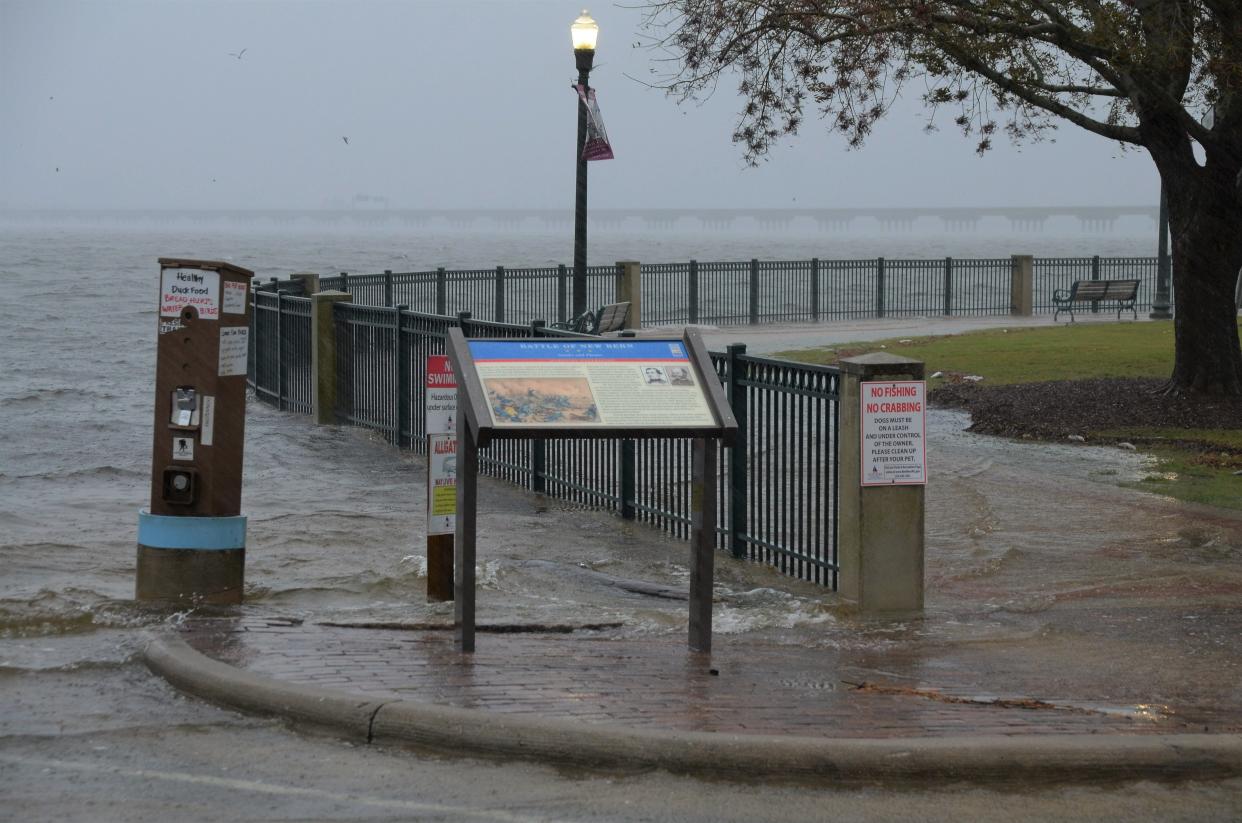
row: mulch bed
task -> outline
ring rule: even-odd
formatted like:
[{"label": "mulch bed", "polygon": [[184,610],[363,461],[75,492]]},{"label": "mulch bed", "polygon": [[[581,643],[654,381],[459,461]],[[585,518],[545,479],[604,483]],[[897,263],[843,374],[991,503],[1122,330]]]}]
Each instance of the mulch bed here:
[{"label": "mulch bed", "polygon": [[1142,427],[1198,429],[1242,429],[1242,398],[1208,399],[1159,394],[1164,379],[1130,379],[1097,379],[991,386],[980,383],[961,382],[944,384],[930,393],[928,401],[936,405],[964,409],[972,416],[971,431],[996,435],[1064,441],[1069,436],[1085,436],[1091,442],[1107,442],[1108,438],[1093,436],[1095,432],[1111,429]]}]

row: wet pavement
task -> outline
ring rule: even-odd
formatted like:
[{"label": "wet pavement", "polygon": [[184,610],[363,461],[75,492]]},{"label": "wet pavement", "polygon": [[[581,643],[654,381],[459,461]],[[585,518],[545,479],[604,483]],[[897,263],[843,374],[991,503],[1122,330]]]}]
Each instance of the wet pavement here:
[{"label": "wet pavement", "polygon": [[[690,653],[674,639],[611,639],[594,634],[522,635],[482,633],[473,656],[457,653],[449,631],[401,631],[296,625],[253,618],[240,621],[198,621],[188,635],[193,646],[212,657],[285,682],[344,691],[372,700],[406,700],[502,713],[682,731],[863,738],[1072,733],[1126,734],[1242,731],[1242,710],[1211,703],[1147,703],[1144,690],[1113,691],[1062,671],[1051,688],[1036,688],[1021,679],[1037,657],[1042,665],[1056,666],[1062,643],[1016,644],[999,655],[904,649],[879,654],[844,650],[805,650],[743,641],[728,642],[710,656]],[[1017,664],[1001,678],[991,670],[1002,661]],[[1234,631],[1242,627],[1242,614],[1233,614]]]},{"label": "wet pavement", "polygon": [[273,599],[235,614],[189,616],[180,626],[190,645],[218,660],[285,682],[349,692],[373,700],[405,700],[501,713],[658,729],[849,738],[1041,734],[1237,733],[1242,730],[1242,515],[1184,504],[1121,486],[1147,470],[1143,457],[1113,448],[1008,441],[969,434],[961,414],[936,411],[929,416],[931,481],[927,491],[927,609],[919,618],[859,619],[832,593],[756,565],[718,556],[714,612],[716,637],[710,657],[685,650],[687,545],[604,512],[580,511],[486,478],[481,481],[479,632],[477,653],[464,657],[452,647],[451,604],[426,603],[417,574],[365,610],[366,620],[301,614]]}]

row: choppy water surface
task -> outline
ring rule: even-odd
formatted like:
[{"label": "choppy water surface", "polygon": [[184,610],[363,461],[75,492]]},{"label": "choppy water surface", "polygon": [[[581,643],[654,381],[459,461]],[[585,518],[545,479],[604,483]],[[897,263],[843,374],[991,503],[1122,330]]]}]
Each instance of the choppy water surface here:
[{"label": "choppy water surface", "polygon": [[[34,671],[123,663],[138,628],[168,616],[132,602],[137,510],[148,502],[158,256],[226,259],[269,277],[296,271],[366,271],[538,264],[568,260],[569,236],[537,235],[335,233],[313,234],[134,232],[0,228],[0,323],[7,332],[0,350],[0,511],[0,671]],[[445,605],[423,603],[421,464],[361,431],[311,427],[306,420],[251,403],[248,421],[243,509],[249,516],[247,609],[336,621],[435,619],[449,614]],[[682,543],[645,540],[646,531],[602,514],[581,517],[540,510],[522,493],[501,490],[489,498],[480,601],[490,618],[542,623],[587,608],[593,621],[618,621],[634,632],[680,632],[685,605],[619,589],[609,578],[635,578],[682,586],[686,577]],[[982,256],[1022,250],[1051,255],[1150,254],[1148,238],[1009,238],[954,236],[880,238],[700,235],[598,235],[593,238],[593,260],[636,259],[655,262],[687,259]],[[828,628],[835,622],[823,593],[760,569],[745,570],[723,563],[717,628],[722,633],[814,627],[820,642],[853,642]],[[1105,472],[1109,482],[1141,470],[1135,458],[1113,451],[1067,461],[1048,450],[1001,443],[961,434],[962,417],[944,413],[932,417],[936,469],[950,486],[994,465],[1025,464],[1027,473],[1071,474],[1090,485]],[[1002,513],[981,497],[977,512],[955,503],[952,516],[930,515],[931,532],[945,540],[1001,527]],[[548,565],[524,563],[510,549],[519,540]]]}]

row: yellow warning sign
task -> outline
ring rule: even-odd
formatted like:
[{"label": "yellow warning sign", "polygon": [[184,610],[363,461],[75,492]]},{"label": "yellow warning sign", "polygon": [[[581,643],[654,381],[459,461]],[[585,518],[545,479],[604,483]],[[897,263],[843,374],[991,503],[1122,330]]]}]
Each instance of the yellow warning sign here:
[{"label": "yellow warning sign", "polygon": [[432,491],[431,512],[432,516],[451,516],[456,514],[456,485],[435,487]]}]

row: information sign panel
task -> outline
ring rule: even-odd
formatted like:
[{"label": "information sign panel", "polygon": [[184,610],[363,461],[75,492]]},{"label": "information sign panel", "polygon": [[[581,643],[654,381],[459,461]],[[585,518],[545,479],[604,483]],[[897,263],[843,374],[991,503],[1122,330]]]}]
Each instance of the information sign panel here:
[{"label": "information sign panel", "polygon": [[429,436],[428,506],[427,531],[428,535],[453,534],[456,527],[456,464],[457,438],[455,434],[434,434]]},{"label": "information sign panel", "polygon": [[605,341],[545,340],[475,340],[468,343],[476,372],[483,388],[492,423],[498,430],[529,427],[606,428],[640,427],[645,429],[718,426],[683,340],[626,339]]},{"label": "information sign panel", "polygon": [[457,384],[447,355],[430,355],[427,359],[425,386],[426,431],[427,435],[450,433],[455,432],[456,414]]},{"label": "information sign panel", "polygon": [[926,381],[860,382],[861,456],[861,486],[922,485],[927,483],[925,407]]}]

